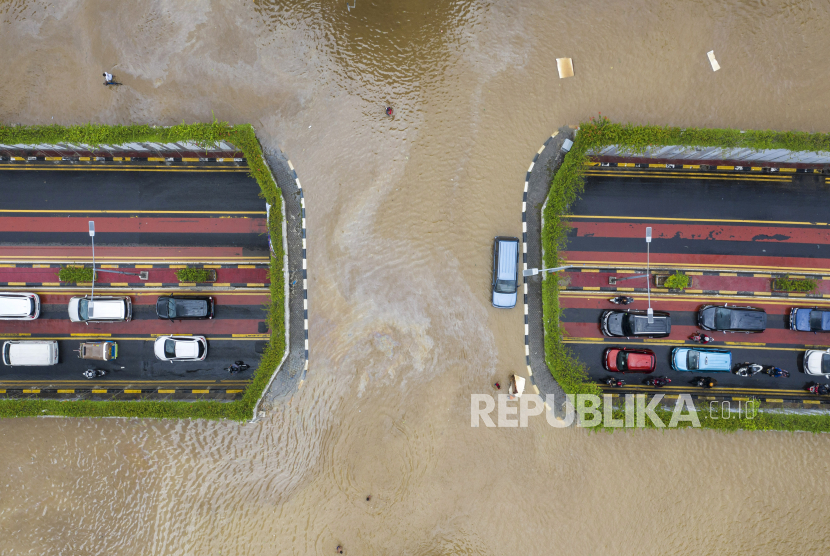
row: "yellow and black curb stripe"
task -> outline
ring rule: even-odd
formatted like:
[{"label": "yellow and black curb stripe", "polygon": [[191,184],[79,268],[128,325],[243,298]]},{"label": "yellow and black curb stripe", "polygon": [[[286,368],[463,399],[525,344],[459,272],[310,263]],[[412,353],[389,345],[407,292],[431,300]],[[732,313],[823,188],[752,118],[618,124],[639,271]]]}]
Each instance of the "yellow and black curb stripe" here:
[{"label": "yellow and black curb stripe", "polygon": [[178,154],[174,156],[49,156],[42,155],[30,156],[0,156],[0,170],[66,170],[99,171],[180,171],[249,172],[247,160],[229,153],[227,157],[208,156],[188,157]]},{"label": "yellow and black curb stripe", "polygon": [[[719,297],[750,297],[754,298],[765,297],[791,299],[811,299],[815,300],[830,299],[830,294],[819,294],[800,292],[766,292],[727,290],[673,289],[659,288],[655,287],[650,290],[651,295],[658,294]],[[638,288],[607,286],[583,286],[569,286],[562,291],[583,292],[633,293],[646,294],[650,291],[646,288]]]},{"label": "yellow and black curb stripe", "polygon": [[247,385],[245,387],[223,388],[166,388],[162,387],[156,388],[109,388],[103,387],[97,388],[93,387],[87,388],[42,388],[35,386],[25,388],[21,387],[11,388],[0,388],[0,399],[19,398],[61,399],[70,396],[96,397],[101,396],[141,396],[143,400],[149,397],[161,399],[178,398],[190,398],[194,395],[205,397],[221,397],[225,399],[229,396],[236,398],[243,394]]},{"label": "yellow and black curb stripe", "polygon": [[[615,168],[661,170],[691,170],[714,171],[722,173],[774,174],[778,173],[789,174],[821,174],[825,172],[820,168],[801,168],[774,166],[746,165],[719,165],[715,164],[709,165],[700,164],[664,163],[638,163],[586,161],[585,166],[593,168]],[[690,177],[696,177],[696,172],[683,173]]]},{"label": "yellow and black curb stripe", "polygon": [[791,394],[781,395],[773,391],[762,394],[725,395],[717,393],[717,388],[711,390],[705,395],[700,394],[700,390],[679,392],[667,392],[662,388],[652,388],[639,386],[618,388],[601,386],[603,392],[621,403],[626,394],[649,394],[664,393],[663,399],[668,403],[672,403],[682,394],[690,394],[693,401],[698,411],[705,410],[711,404],[717,404],[717,406],[728,403],[732,409],[737,409],[737,403],[743,403],[753,400],[760,402],[760,409],[811,409],[830,410],[830,396],[823,396],[819,397],[805,392],[805,397],[795,396]]},{"label": "yellow and black curb stripe", "polygon": [[[170,283],[148,282],[120,283],[116,282],[103,284],[96,282],[96,290],[107,291],[114,291],[142,289],[181,289],[200,288],[200,291],[210,291],[210,288],[237,289],[262,289],[269,291],[270,283],[227,283],[223,282],[199,283]],[[0,282],[0,288],[58,288],[72,291],[90,287],[92,283],[34,282]],[[53,290],[49,293],[59,293],[60,290]]]}]

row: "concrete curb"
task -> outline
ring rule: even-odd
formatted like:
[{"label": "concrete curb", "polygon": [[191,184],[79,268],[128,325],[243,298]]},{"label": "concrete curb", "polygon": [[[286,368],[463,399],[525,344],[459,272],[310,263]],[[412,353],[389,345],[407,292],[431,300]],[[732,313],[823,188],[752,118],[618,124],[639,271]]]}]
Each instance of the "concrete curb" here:
[{"label": "concrete curb", "polygon": [[[552,134],[539,149],[533,158],[525,177],[522,208],[523,244],[522,264],[523,270],[533,267],[541,268],[543,257],[541,240],[543,205],[546,201],[554,169],[560,162],[559,152],[564,139],[573,133],[566,127]],[[530,377],[534,392],[554,396],[558,407],[565,399],[564,391],[554,379],[547,366],[545,360],[543,315],[540,276],[524,278],[524,303],[525,351],[527,370]]]}]

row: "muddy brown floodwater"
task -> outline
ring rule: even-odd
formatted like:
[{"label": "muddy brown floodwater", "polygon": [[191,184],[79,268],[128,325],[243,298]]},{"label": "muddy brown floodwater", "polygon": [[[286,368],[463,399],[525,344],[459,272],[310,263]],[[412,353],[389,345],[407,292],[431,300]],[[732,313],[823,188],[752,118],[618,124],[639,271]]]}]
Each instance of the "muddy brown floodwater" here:
[{"label": "muddy brown floodwater", "polygon": [[[552,429],[539,417],[525,429],[470,428],[470,393],[488,393],[492,382],[524,369],[522,310],[494,311],[488,298],[491,241],[496,234],[520,236],[523,177],[532,155],[553,130],[598,114],[636,123],[828,131],[830,3],[749,1],[557,1],[356,0],[349,10],[344,0],[126,2],[5,0],[0,3],[0,121],[7,123],[176,123],[217,119],[253,123],[266,149],[282,148],[300,172],[308,207],[311,354],[308,380],[290,404],[277,408],[260,424],[118,420],[21,419],[0,422],[0,554],[334,554],[339,543],[352,555],[651,554],[827,554],[829,437],[806,434],[685,432],[608,434]],[[573,57],[576,77],[559,80],[555,57]],[[113,72],[124,86],[111,90],[101,86],[103,69]],[[713,73],[705,54],[713,49],[723,69]]]}]

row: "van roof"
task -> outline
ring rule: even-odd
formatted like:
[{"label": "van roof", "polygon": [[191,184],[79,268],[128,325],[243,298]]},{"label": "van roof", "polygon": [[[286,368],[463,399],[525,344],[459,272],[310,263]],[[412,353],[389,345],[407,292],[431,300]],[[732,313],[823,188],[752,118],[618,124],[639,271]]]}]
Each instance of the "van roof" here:
[{"label": "van roof", "polygon": [[120,299],[98,299],[90,300],[88,314],[90,320],[105,319],[118,319],[123,318],[125,314],[124,301]]},{"label": "van roof", "polygon": [[498,239],[498,250],[499,254],[497,280],[517,280],[517,267],[518,241],[514,239]]},{"label": "van roof", "polygon": [[9,350],[9,364],[14,365],[50,365],[53,360],[51,347],[57,348],[57,341],[24,341],[16,342],[12,341]]}]

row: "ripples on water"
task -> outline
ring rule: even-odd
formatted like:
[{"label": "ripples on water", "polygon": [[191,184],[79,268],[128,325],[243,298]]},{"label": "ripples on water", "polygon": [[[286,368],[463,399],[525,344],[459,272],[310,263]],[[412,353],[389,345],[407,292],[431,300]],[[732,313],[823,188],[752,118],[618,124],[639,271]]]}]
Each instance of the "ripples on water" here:
[{"label": "ripples on water", "polygon": [[[213,117],[255,124],[266,149],[281,148],[292,158],[306,190],[309,234],[311,368],[304,388],[257,424],[42,419],[1,422],[0,554],[331,554],[340,542],[348,554],[469,555],[531,554],[827,553],[820,526],[827,518],[829,442],[823,437],[772,433],[724,435],[707,432],[592,434],[580,430],[552,431],[542,420],[523,430],[470,429],[468,396],[524,368],[522,310],[495,312],[487,301],[492,236],[520,234],[521,183],[532,155],[552,130],[602,111],[615,119],[676,124],[830,129],[824,106],[823,54],[830,45],[826,4],[764,2],[722,3],[492,2],[355,0],[355,8],[330,1],[227,3],[0,2],[0,44],[6,58],[0,88],[0,122],[82,123],[87,121],[173,123]],[[556,76],[555,57],[573,56],[577,75],[561,82]],[[112,69],[125,85],[114,93],[99,85],[101,66]],[[713,47],[724,69],[713,75],[704,54]]]}]

